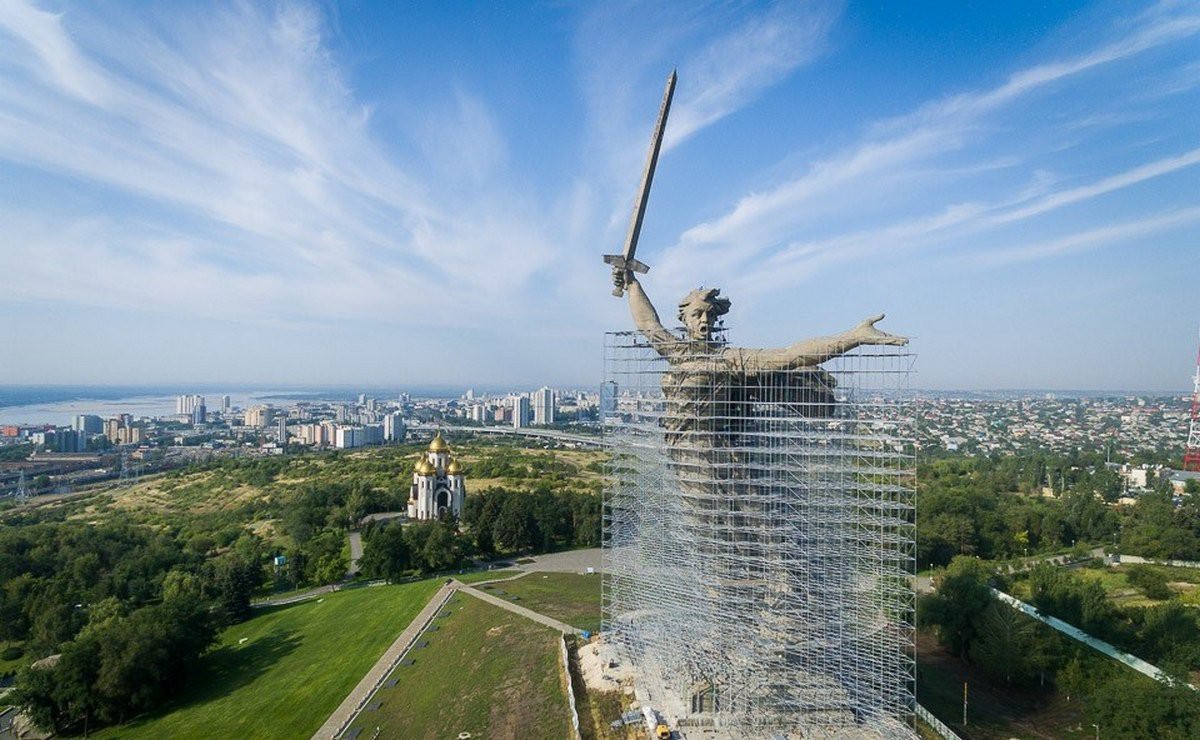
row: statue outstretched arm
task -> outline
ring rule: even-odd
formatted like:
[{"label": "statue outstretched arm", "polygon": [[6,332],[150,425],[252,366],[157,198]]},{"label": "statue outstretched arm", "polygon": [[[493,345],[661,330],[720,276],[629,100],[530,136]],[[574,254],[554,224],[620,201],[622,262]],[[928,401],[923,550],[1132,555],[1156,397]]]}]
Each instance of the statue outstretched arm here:
[{"label": "statue outstretched arm", "polygon": [[679,339],[663,326],[656,311],[642,287],[630,271],[619,271],[614,276],[614,282],[624,287],[628,295],[630,311],[636,327],[650,342],[660,354],[666,354],[667,348],[679,343]]},{"label": "statue outstretched arm", "polygon": [[784,348],[766,349],[730,349],[725,351],[740,353],[742,362],[747,370],[784,370],[815,366],[864,345],[879,345],[904,346],[909,342],[908,338],[887,333],[875,328],[875,324],[885,318],[883,313],[865,320],[850,330],[831,336],[806,339]]}]

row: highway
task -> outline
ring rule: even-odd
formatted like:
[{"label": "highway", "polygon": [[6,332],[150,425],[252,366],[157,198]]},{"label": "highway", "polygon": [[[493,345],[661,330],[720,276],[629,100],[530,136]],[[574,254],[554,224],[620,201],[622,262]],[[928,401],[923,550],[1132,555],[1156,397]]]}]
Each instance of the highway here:
[{"label": "highway", "polygon": [[469,426],[431,425],[414,425],[409,427],[409,431],[432,432],[439,430],[448,432],[511,435],[548,439],[556,441],[580,444],[596,447],[603,447],[607,446],[606,442],[599,436],[576,434],[547,429],[486,426],[479,427]]}]

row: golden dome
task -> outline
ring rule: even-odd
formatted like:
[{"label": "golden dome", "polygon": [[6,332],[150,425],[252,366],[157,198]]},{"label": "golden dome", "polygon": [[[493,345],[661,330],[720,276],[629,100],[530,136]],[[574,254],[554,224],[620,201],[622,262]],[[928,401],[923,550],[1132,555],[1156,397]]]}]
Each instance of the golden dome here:
[{"label": "golden dome", "polygon": [[417,462],[415,469],[415,473],[420,476],[436,475],[436,468],[427,459],[423,458]]},{"label": "golden dome", "polygon": [[456,460],[451,460],[447,468],[447,475],[459,475],[463,473],[463,469],[460,463]]},{"label": "golden dome", "polygon": [[442,437],[439,430],[431,442],[428,449],[431,452],[447,452],[451,449]]}]

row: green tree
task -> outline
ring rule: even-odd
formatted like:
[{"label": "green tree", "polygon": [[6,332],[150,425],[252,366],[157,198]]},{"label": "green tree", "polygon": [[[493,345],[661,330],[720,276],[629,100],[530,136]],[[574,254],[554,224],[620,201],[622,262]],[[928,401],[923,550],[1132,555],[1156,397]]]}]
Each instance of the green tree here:
[{"label": "green tree", "polygon": [[918,623],[936,626],[940,641],[956,655],[966,657],[978,631],[977,626],[979,618],[993,601],[989,586],[992,574],[988,565],[979,559],[965,556],[958,556],[953,559],[945,570],[934,578],[935,593],[921,599],[918,605]]},{"label": "green tree", "polygon": [[532,498],[526,495],[510,495],[506,499],[494,525],[494,538],[498,546],[506,550],[516,552],[530,549],[533,545],[537,532],[532,510]]},{"label": "green tree", "polygon": [[1025,683],[1035,675],[1028,660],[1034,640],[1034,631],[1032,623],[1014,609],[993,599],[983,612],[979,614],[973,625],[975,635],[969,650],[970,657],[987,672],[1002,679],[1007,683]]},{"label": "green tree", "polygon": [[425,540],[422,550],[422,559],[426,568],[430,572],[446,570],[457,566],[461,561],[461,556],[455,534],[454,522],[450,520],[437,522]]},{"label": "green tree", "polygon": [[228,622],[234,623],[242,621],[251,616],[250,599],[259,582],[260,570],[254,565],[233,554],[228,554],[214,561],[209,578],[209,589]]},{"label": "green tree", "polygon": [[383,578],[393,581],[398,580],[414,567],[413,558],[403,528],[398,525],[385,525],[374,528],[364,542],[364,550],[360,565],[366,576],[374,578]]}]

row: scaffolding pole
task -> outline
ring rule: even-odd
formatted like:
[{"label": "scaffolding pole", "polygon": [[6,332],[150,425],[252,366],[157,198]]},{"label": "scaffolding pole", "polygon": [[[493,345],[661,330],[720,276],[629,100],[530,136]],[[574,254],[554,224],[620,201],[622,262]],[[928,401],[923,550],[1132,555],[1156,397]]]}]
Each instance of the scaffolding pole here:
[{"label": "scaffolding pole", "polygon": [[908,380],[914,356],[902,347],[864,347],[816,365],[768,370],[738,364],[721,342],[686,342],[666,353],[635,332],[607,333],[602,411],[605,436],[612,452],[604,504],[603,629],[634,667],[639,689],[689,737],[913,737],[913,596],[907,579],[913,572],[913,455]]}]

